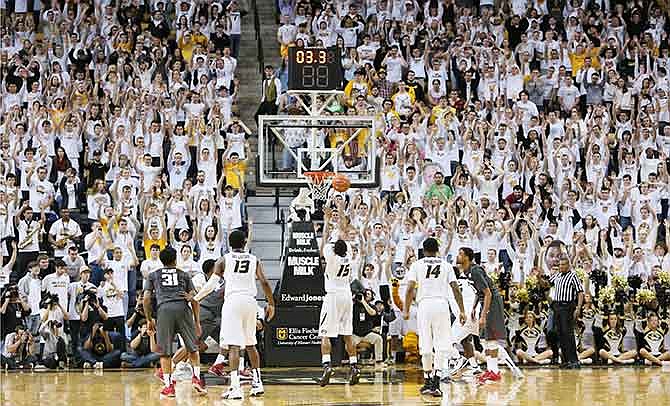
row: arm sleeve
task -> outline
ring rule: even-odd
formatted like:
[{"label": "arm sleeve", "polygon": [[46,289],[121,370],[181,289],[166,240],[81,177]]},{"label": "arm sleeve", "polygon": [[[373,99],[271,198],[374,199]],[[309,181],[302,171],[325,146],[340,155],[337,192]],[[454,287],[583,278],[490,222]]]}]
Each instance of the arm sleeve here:
[{"label": "arm sleeve", "polygon": [[207,282],[201,289],[195,297],[195,300],[200,301],[210,293],[215,290],[219,283],[221,279],[221,277],[215,274],[212,274]]}]

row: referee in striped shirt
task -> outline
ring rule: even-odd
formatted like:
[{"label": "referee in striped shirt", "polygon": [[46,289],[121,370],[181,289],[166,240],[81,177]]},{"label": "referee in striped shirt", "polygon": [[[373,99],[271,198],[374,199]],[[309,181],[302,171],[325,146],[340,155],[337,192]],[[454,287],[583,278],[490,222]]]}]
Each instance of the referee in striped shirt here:
[{"label": "referee in striped shirt", "polygon": [[552,274],[549,279],[553,285],[553,290],[551,295],[553,312],[553,325],[558,337],[563,362],[562,366],[568,369],[578,369],[580,366],[577,355],[576,341],[574,333],[575,323],[579,317],[583,302],[584,294],[584,288],[575,271],[571,269],[571,265],[567,254],[563,251],[559,258],[557,273],[552,266]]}]

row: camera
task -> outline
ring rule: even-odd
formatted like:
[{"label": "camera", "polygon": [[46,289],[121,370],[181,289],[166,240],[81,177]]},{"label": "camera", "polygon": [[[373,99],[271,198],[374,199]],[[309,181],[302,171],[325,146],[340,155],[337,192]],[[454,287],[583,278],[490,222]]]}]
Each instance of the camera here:
[{"label": "camera", "polygon": [[49,322],[51,326],[58,329],[62,327],[64,325],[59,321],[56,320],[52,320]]},{"label": "camera", "polygon": [[82,303],[92,302],[96,302],[97,300],[97,293],[95,289],[88,289],[79,294],[78,300]]},{"label": "camera", "polygon": [[356,293],[355,296],[355,300],[360,301],[364,300],[363,299],[363,294],[361,293]]},{"label": "camera", "polygon": [[19,297],[19,293],[18,288],[16,285],[11,285],[6,289],[4,297],[7,298],[11,300],[15,300]]},{"label": "camera", "polygon": [[58,303],[59,299],[58,295],[47,292],[43,295],[40,305],[41,308],[46,308],[50,306],[55,303]]}]

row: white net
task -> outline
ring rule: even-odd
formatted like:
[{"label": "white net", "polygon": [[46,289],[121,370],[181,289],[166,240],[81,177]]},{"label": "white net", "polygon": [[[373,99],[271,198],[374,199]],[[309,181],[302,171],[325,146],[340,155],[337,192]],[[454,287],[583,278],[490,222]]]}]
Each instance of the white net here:
[{"label": "white net", "polygon": [[333,179],[334,173],[328,172],[305,172],[305,175],[309,181],[308,183],[311,193],[311,198],[314,200],[326,201],[328,197],[328,193],[330,189]]}]

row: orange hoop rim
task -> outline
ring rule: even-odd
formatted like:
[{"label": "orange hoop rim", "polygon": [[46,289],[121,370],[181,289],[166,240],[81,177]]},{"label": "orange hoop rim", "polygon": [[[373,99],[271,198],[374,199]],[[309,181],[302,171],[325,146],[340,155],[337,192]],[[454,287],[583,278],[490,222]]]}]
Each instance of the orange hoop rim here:
[{"label": "orange hoop rim", "polygon": [[304,175],[310,179],[311,183],[318,185],[322,183],[325,179],[335,176],[335,172],[323,171],[306,171],[308,172],[303,172],[303,176]]}]

